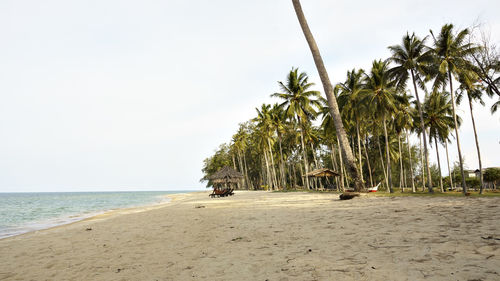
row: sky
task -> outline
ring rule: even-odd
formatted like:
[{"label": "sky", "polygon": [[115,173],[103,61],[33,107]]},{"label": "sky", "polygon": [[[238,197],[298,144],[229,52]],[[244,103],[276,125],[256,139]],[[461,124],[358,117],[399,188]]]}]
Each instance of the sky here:
[{"label": "sky", "polygon": [[[203,160],[211,155],[220,144],[229,141],[241,123],[255,116],[255,108],[264,103],[278,102],[269,95],[280,90],[276,81],[284,81],[291,68],[296,67],[308,73],[318,90],[322,89],[311,55],[289,0],[262,1],[202,0],[132,1],[2,0],[0,4],[0,160],[0,192],[152,190],[180,190],[203,189],[205,184],[199,182]],[[438,31],[443,24],[452,23],[458,28],[466,28],[478,22],[491,32],[493,42],[500,42],[500,19],[497,15],[500,3],[490,0],[460,1],[350,1],[302,0],[303,9],[323,56],[332,83],[344,81],[346,71],[353,68],[369,69],[372,60],[389,57],[387,46],[399,43],[408,30],[422,37],[429,34],[429,29]],[[484,167],[500,166],[500,112],[493,116],[488,112],[493,100],[486,99],[487,107],[476,106],[476,117]],[[459,133],[468,168],[477,168],[477,159],[468,108],[464,102],[457,111],[465,119]],[[456,146],[450,145],[450,158],[457,160]],[[431,162],[436,160],[432,149]]]}]

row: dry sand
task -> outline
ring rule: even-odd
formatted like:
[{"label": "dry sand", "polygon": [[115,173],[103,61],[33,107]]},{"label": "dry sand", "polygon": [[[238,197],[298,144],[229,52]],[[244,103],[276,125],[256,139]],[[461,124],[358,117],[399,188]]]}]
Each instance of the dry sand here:
[{"label": "dry sand", "polygon": [[341,202],[335,194],[249,192],[237,192],[234,197],[210,199],[207,192],[177,195],[173,201],[162,207],[145,210],[126,210],[63,226],[0,240],[0,280],[321,280],[500,280],[500,241],[493,238],[500,238],[500,198],[401,197],[397,198],[367,197]]}]

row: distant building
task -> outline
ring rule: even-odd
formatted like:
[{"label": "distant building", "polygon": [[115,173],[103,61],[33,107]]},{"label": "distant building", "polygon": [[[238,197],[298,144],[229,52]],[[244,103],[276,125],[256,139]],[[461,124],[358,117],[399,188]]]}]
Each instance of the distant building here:
[{"label": "distant building", "polygon": [[479,177],[479,171],[478,169],[476,170],[464,170],[465,176],[467,178],[472,178]]}]

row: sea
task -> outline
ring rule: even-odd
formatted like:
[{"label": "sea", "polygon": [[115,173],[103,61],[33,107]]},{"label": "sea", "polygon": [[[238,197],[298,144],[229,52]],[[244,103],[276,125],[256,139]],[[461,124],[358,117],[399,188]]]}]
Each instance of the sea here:
[{"label": "sea", "polygon": [[193,191],[138,191],[136,192],[53,192],[31,193],[0,193],[0,239],[28,232],[44,229],[77,221],[110,211],[125,208],[146,206],[167,203],[169,200],[166,195],[191,192]]}]

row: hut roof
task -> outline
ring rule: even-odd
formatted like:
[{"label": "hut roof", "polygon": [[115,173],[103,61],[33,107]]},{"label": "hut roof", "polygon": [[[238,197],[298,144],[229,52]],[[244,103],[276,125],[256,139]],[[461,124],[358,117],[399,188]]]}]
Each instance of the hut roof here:
[{"label": "hut roof", "polygon": [[243,178],[243,175],[239,172],[227,166],[225,166],[208,178],[214,183],[234,183],[239,181],[239,180]]},{"label": "hut roof", "polygon": [[328,177],[341,176],[338,173],[330,169],[325,168],[321,168],[310,172],[305,175],[305,176],[310,177]]}]

